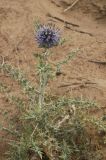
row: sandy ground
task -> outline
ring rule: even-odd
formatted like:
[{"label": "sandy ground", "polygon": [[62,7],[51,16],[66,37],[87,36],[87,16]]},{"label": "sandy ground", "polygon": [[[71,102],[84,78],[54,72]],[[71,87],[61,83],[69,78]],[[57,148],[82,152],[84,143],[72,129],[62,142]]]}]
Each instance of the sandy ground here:
[{"label": "sandy ground", "polygon": [[[37,81],[35,75],[35,65],[36,61],[33,56],[33,53],[39,51],[37,44],[34,39],[34,24],[37,19],[40,19],[42,23],[46,23],[50,22],[54,23],[61,28],[63,36],[67,41],[64,45],[53,49],[54,53],[51,59],[53,63],[60,60],[64,58],[65,55],[74,49],[79,48],[78,54],[72,61],[65,65],[62,69],[62,74],[55,79],[54,82],[50,82],[50,87],[49,85],[48,91],[54,94],[59,95],[64,95],[76,97],[82,97],[93,100],[97,101],[102,107],[106,108],[106,0],[86,0],[80,1],[74,6],[70,9],[65,12],[63,11],[72,4],[72,0],[8,0],[0,0],[0,62],[2,61],[2,57],[4,57],[5,62],[17,67],[23,70],[34,84]],[[7,85],[12,89],[11,94],[20,94],[20,89],[19,85],[1,72],[0,75],[0,81]],[[5,110],[15,110],[12,106],[8,104],[4,93],[0,94],[0,109],[2,113]],[[0,152],[2,153],[5,147],[0,146]],[[2,121],[3,116],[0,116],[0,120]],[[71,25],[71,23],[75,24],[77,25]]]}]

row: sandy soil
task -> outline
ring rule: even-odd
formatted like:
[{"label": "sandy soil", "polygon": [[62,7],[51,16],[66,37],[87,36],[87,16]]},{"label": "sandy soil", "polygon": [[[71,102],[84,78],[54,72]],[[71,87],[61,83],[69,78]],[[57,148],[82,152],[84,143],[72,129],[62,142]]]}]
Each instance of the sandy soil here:
[{"label": "sandy soil", "polygon": [[[54,53],[51,59],[53,63],[63,58],[69,52],[74,49],[79,48],[78,55],[70,62],[61,69],[63,73],[54,80],[54,82],[50,82],[49,92],[51,88],[53,94],[60,95],[66,95],[76,97],[82,97],[94,100],[98,102],[102,107],[106,108],[106,0],[82,0],[84,1],[79,0],[77,4],[70,9],[65,12],[63,11],[72,4],[73,0],[8,0],[0,0],[0,62],[2,61],[2,57],[4,57],[5,62],[10,63],[14,66],[18,67],[24,71],[28,76],[33,84],[37,81],[34,72],[36,60],[33,57],[33,53],[39,51],[37,44],[34,39],[34,24],[36,19],[40,19],[42,23],[46,23],[50,22],[54,23],[62,29],[63,37],[65,37],[67,40],[66,44],[53,49]],[[18,84],[2,73],[0,73],[0,81],[9,86],[12,90],[11,94],[20,94],[20,88]],[[14,110],[13,106],[9,105],[5,97],[5,94],[0,94],[0,108],[1,112],[8,110]],[[4,145],[0,146],[0,150],[1,156],[5,147]],[[2,121],[4,117],[0,116],[0,120]],[[76,26],[70,24],[72,23],[78,25]]]}]

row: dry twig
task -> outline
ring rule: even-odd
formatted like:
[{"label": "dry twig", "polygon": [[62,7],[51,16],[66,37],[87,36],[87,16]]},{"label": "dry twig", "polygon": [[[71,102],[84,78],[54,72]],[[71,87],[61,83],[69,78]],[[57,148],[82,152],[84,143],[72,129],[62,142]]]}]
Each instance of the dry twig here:
[{"label": "dry twig", "polygon": [[72,4],[65,9],[64,12],[66,12],[76,5],[77,4],[79,0],[75,0]]},{"label": "dry twig", "polygon": [[1,56],[0,57],[1,57],[0,64],[3,66],[5,62],[5,57]]},{"label": "dry twig", "polygon": [[70,27],[66,24],[65,27],[66,28],[71,30],[77,32],[89,35],[89,36],[93,36],[93,34],[88,32],[82,31],[83,30],[74,29]]},{"label": "dry twig", "polygon": [[67,84],[63,84],[57,87],[59,88],[71,86],[81,86],[79,87],[86,85],[93,84],[97,84],[94,82],[87,81],[85,82],[76,82]]},{"label": "dry twig", "polygon": [[102,61],[94,60],[88,60],[88,62],[96,63],[99,64],[106,65],[106,61]]},{"label": "dry twig", "polygon": [[67,115],[60,121],[58,122],[60,123],[58,123],[56,128],[59,129],[63,124],[63,123],[67,121],[70,117],[71,116]]},{"label": "dry twig", "polygon": [[75,27],[79,27],[79,25],[77,24],[75,24],[71,22],[69,22],[58,17],[54,16],[52,16],[52,15],[48,13],[47,16],[55,19],[66,24],[67,25],[71,25]]}]

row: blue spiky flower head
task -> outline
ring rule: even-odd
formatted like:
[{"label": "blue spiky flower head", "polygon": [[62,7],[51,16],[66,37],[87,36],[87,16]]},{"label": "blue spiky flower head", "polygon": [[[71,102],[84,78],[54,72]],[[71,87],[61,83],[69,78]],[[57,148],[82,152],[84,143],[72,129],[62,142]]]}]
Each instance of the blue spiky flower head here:
[{"label": "blue spiky flower head", "polygon": [[50,24],[46,25],[40,25],[37,30],[36,32],[36,36],[35,36],[38,43],[40,47],[49,48],[50,48],[59,44],[60,38],[60,30],[59,29],[54,26],[56,25]]}]

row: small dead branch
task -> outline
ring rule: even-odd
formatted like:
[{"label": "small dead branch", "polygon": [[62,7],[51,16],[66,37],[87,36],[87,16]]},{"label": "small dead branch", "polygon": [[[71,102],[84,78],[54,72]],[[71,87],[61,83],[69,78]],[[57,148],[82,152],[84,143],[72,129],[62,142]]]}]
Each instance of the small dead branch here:
[{"label": "small dead branch", "polygon": [[93,36],[93,34],[88,32],[82,31],[83,30],[74,29],[66,25],[65,24],[65,28],[69,29],[73,31],[81,33],[86,34],[90,36]]},{"label": "small dead branch", "polygon": [[3,66],[5,62],[5,57],[1,56],[0,57],[0,64]]},{"label": "small dead branch", "polygon": [[62,7],[60,5],[55,2],[56,1],[51,0],[51,3],[55,4],[57,7]]},{"label": "small dead branch", "polygon": [[48,13],[47,16],[55,19],[66,24],[67,25],[71,25],[75,27],[79,27],[79,25],[77,24],[75,24],[71,22],[69,22],[58,17],[54,16],[52,16],[52,15]]},{"label": "small dead branch", "polygon": [[77,82],[69,84],[63,84],[57,87],[59,88],[72,86],[73,87],[77,86],[77,87],[81,86],[79,87],[91,84],[97,84],[95,82],[85,81],[87,82],[84,82],[80,83],[82,82]]},{"label": "small dead branch", "polygon": [[98,61],[94,60],[88,60],[88,62],[90,62],[99,64],[106,65],[106,61],[100,61],[96,60]]},{"label": "small dead branch", "polygon": [[69,112],[69,115],[67,115],[60,121],[58,123],[56,127],[58,129],[68,120],[70,119],[72,115],[75,115],[75,111],[76,111],[75,105],[71,105],[73,106],[70,106],[70,108],[68,112]]},{"label": "small dead branch", "polygon": [[68,90],[75,90],[81,88],[79,89],[84,88],[90,88],[88,87],[97,89],[101,90],[101,88],[96,86],[97,85],[90,86],[92,85],[88,85],[80,84],[81,85],[71,86],[65,91],[68,92],[70,91]]},{"label": "small dead branch", "polygon": [[71,116],[67,115],[60,121],[58,122],[60,123],[58,123],[56,128],[59,129],[63,124],[63,123],[67,121],[70,117]]},{"label": "small dead branch", "polygon": [[71,9],[77,4],[79,0],[75,0],[72,4],[65,9],[64,12],[66,12]]}]

